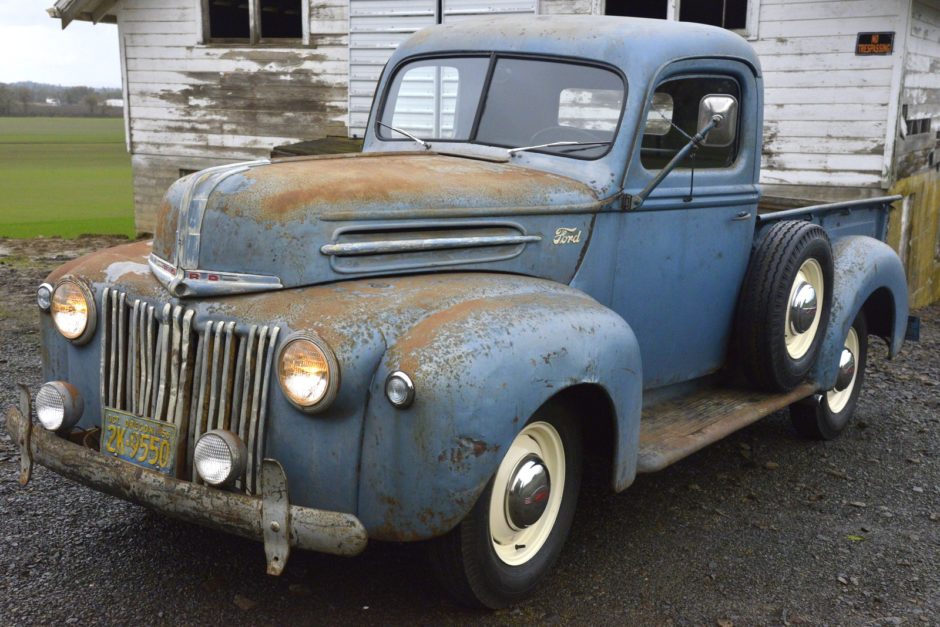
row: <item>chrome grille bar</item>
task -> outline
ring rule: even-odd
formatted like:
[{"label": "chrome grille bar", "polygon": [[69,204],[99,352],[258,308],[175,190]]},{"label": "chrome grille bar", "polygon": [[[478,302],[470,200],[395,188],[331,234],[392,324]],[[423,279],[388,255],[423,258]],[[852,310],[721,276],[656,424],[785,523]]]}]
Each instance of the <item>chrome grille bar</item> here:
[{"label": "chrome grille bar", "polygon": [[208,320],[201,330],[195,323],[195,312],[180,305],[154,305],[128,296],[120,290],[105,287],[101,296],[101,399],[104,406],[152,419],[172,423],[178,427],[179,443],[177,475],[199,482],[193,463],[193,448],[199,437],[210,429],[230,429],[245,442],[249,456],[247,472],[236,484],[237,489],[257,493],[260,468],[265,449],[267,395],[279,330],[276,326],[242,326],[233,321]]}]

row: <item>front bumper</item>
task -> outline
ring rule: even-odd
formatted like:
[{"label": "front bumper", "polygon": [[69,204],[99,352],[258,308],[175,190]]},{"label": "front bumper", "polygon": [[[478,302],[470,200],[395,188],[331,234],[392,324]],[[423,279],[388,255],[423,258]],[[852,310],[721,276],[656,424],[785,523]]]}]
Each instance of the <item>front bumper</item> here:
[{"label": "front bumper", "polygon": [[367,544],[367,534],[361,522],[353,515],[290,505],[287,499],[286,477],[277,461],[265,459],[262,474],[262,494],[258,497],[215,489],[166,476],[97,452],[32,424],[28,393],[22,391],[20,407],[10,407],[6,414],[6,430],[20,448],[22,459],[20,481],[25,484],[29,479],[33,462],[46,467],[57,473],[94,489],[153,509],[175,518],[240,536],[265,542],[269,574],[280,574],[286,564],[290,547],[339,555],[352,556],[361,553]]}]

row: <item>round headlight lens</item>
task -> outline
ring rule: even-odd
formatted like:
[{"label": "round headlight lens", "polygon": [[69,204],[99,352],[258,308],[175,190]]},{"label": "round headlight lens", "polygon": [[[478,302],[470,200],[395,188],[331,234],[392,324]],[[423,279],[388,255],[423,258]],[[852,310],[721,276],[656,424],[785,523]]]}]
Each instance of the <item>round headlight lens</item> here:
[{"label": "round headlight lens", "polygon": [[304,408],[312,407],[324,399],[329,392],[331,379],[330,362],[323,349],[311,340],[306,338],[298,338],[291,341],[282,349],[278,366],[278,378],[284,393],[292,403]]},{"label": "round headlight lens", "polygon": [[36,397],[36,410],[38,419],[44,428],[51,431],[56,431],[62,426],[65,416],[65,408],[64,399],[54,387],[47,385],[43,385],[40,389]]},{"label": "round headlight lens", "polygon": [[84,406],[82,396],[74,386],[61,380],[44,383],[37,394],[35,403],[37,416],[43,427],[51,431],[70,428],[76,424],[82,415]]},{"label": "round headlight lens", "polygon": [[199,475],[206,483],[215,486],[226,486],[232,483],[244,473],[246,464],[247,453],[244,443],[233,432],[221,430],[214,430],[206,433],[199,438],[194,449],[194,464]]},{"label": "round headlight lens", "polygon": [[81,337],[88,327],[90,313],[92,306],[81,287],[73,281],[66,280],[58,284],[54,290],[52,295],[51,312],[53,320],[59,332],[68,339],[75,340]]}]

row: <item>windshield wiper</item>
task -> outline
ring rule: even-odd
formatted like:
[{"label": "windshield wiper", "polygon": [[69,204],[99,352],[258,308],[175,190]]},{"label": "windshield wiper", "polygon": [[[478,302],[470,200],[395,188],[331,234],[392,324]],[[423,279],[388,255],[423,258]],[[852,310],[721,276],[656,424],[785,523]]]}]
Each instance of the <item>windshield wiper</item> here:
[{"label": "windshield wiper", "polygon": [[[511,155],[520,152],[542,148],[546,148],[564,146],[586,146],[607,145],[611,143],[610,141],[591,141],[587,142],[579,141],[558,141],[549,143],[537,145],[520,147],[509,149],[508,152]],[[563,151],[567,153],[572,151]]]},{"label": "windshield wiper", "polygon": [[427,150],[431,150],[431,144],[413,135],[408,132],[385,123],[379,121],[378,124],[391,130],[401,134],[418,143]]}]

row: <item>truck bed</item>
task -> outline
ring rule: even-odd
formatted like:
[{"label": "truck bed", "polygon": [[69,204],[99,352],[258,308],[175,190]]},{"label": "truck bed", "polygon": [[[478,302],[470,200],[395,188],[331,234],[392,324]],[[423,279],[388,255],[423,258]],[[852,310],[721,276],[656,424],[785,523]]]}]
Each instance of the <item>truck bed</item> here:
[{"label": "truck bed", "polygon": [[779,209],[779,205],[765,201],[761,201],[757,218],[757,227],[758,237],[763,229],[776,222],[783,220],[803,220],[812,222],[823,227],[832,239],[852,235],[868,236],[883,241],[887,238],[888,214],[893,203],[901,199],[899,195],[805,206],[797,208]]}]

